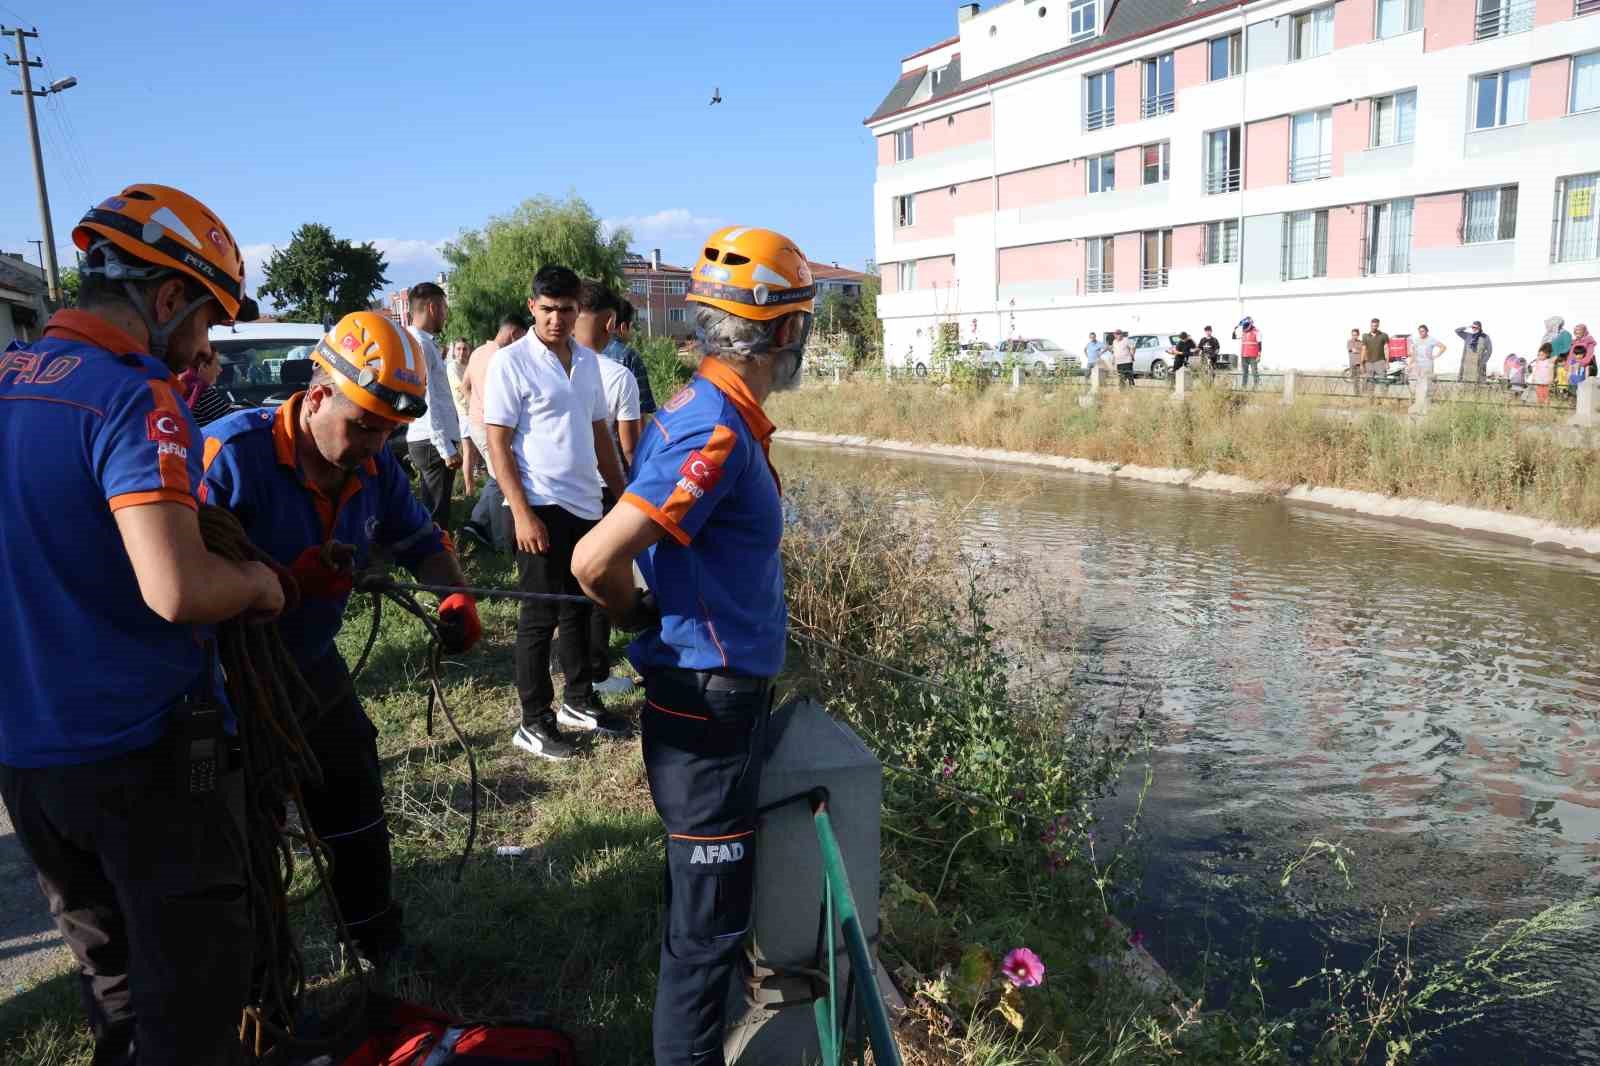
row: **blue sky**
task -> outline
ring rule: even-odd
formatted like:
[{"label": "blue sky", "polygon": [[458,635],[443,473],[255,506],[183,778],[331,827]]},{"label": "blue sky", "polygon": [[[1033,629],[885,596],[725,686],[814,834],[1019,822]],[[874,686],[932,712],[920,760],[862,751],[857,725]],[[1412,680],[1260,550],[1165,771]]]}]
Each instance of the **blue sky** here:
[{"label": "blue sky", "polygon": [[[738,3],[355,2],[224,4],[108,0],[0,0],[0,23],[36,25],[47,77],[77,76],[80,85],[39,105],[58,247],[70,246],[70,228],[86,207],[134,180],[174,184],[202,198],[227,221],[254,264],[304,221],[323,221],[344,237],[379,242],[391,259],[391,285],[410,284],[437,268],[437,244],[536,194],[580,193],[603,218],[629,223],[637,251],[659,246],[669,261],[691,260],[704,234],[721,223],[766,225],[789,233],[813,259],[859,267],[872,253],[870,193],[876,156],[862,121],[897,77],[900,57],[955,32],[954,0],[886,0],[833,6]],[[0,143],[7,144],[0,179],[0,249],[34,254],[40,228],[20,98],[0,94]],[[712,87],[720,87],[724,104],[708,106]]]}]

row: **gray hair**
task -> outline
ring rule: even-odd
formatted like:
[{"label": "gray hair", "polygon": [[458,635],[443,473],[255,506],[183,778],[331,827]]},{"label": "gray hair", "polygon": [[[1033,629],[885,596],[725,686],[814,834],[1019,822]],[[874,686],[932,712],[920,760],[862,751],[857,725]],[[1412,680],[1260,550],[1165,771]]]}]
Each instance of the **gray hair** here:
[{"label": "gray hair", "polygon": [[769,354],[764,350],[771,339],[773,322],[762,322],[746,319],[710,305],[697,304],[695,309],[694,332],[699,345],[706,354],[715,355],[726,362],[741,363],[755,362]]}]

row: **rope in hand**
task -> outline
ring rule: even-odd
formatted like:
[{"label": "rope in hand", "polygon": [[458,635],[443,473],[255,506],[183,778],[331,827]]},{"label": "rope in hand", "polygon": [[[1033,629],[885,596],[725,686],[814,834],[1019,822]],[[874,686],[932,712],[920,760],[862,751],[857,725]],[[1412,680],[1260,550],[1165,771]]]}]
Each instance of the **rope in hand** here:
[{"label": "rope in hand", "polygon": [[[332,892],[327,849],[311,829],[303,797],[304,787],[321,784],[322,774],[303,732],[320,711],[320,700],[301,675],[274,625],[235,619],[216,626],[219,659],[225,672],[227,696],[235,714],[245,780],[245,852],[248,900],[255,937],[254,1001],[245,1007],[240,1025],[240,1041],[256,1061],[267,1060],[277,1049],[305,1045],[294,1038],[293,1025],[306,982],[305,964],[289,925],[288,890],[295,874],[294,840],[306,847],[342,944],[353,953],[353,943]],[[209,552],[234,562],[271,562],[249,539],[236,517],[219,507],[202,506],[199,513],[201,533]],[[287,807],[292,802],[299,813],[300,832],[287,828]]]}]

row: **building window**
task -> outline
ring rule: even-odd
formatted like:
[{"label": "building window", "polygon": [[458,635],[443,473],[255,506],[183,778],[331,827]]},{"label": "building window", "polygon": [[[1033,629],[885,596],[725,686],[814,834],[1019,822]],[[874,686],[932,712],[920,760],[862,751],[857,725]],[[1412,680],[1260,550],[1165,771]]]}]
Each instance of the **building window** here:
[{"label": "building window", "polygon": [[1325,55],[1332,50],[1334,15],[1334,5],[1331,4],[1292,16],[1291,31],[1291,60],[1298,61]]},{"label": "building window", "polygon": [[1090,194],[1113,191],[1115,187],[1115,153],[1106,153],[1088,159],[1087,180],[1087,190]]},{"label": "building window", "polygon": [[670,279],[665,282],[665,292],[669,295],[685,295],[688,290],[688,284],[687,280],[681,279]]},{"label": "building window", "polygon": [[914,226],[915,222],[915,193],[906,195],[894,197],[893,206],[897,228],[904,228]]},{"label": "building window", "polygon": [[916,261],[903,261],[898,264],[897,291],[910,291],[916,289]]},{"label": "building window", "polygon": [[1212,265],[1237,262],[1239,245],[1239,222],[1235,219],[1206,223],[1203,248],[1203,262],[1208,265]]},{"label": "building window", "polygon": [[1099,0],[1070,0],[1070,42],[1077,42],[1094,37],[1099,31],[1098,16]]},{"label": "building window", "polygon": [[1317,111],[1300,113],[1292,116],[1289,176],[1291,182],[1318,180],[1331,176],[1332,150],[1332,125],[1331,108]]},{"label": "building window", "polygon": [[1600,107],[1600,53],[1592,53],[1574,57],[1572,65],[1569,112],[1575,113]]},{"label": "building window", "polygon": [[1115,245],[1113,237],[1090,238],[1086,243],[1086,259],[1085,292],[1090,293],[1106,293],[1114,291],[1114,249]]},{"label": "building window", "polygon": [[638,295],[647,295],[649,287],[647,280],[637,279],[629,282],[629,289],[631,293]]},{"label": "building window", "polygon": [[1472,190],[1464,194],[1461,240],[1466,244],[1513,240],[1515,235],[1518,195],[1518,186],[1510,185],[1497,188]]},{"label": "building window", "polygon": [[1147,118],[1170,113],[1174,110],[1175,99],[1174,86],[1174,53],[1168,52],[1158,56],[1142,61],[1142,85],[1141,116]]},{"label": "building window", "polygon": [[1413,200],[1408,198],[1370,205],[1367,212],[1366,251],[1364,258],[1364,273],[1370,275],[1397,274],[1409,272],[1412,230]]},{"label": "building window", "polygon": [[1141,238],[1141,289],[1167,288],[1168,284],[1172,250],[1172,229],[1145,231]]},{"label": "building window", "polygon": [[1521,68],[1480,76],[1475,79],[1473,129],[1482,130],[1526,122],[1529,95],[1530,67]]},{"label": "building window", "polygon": [[896,162],[904,162],[914,158],[914,127],[908,127],[894,132],[895,150],[895,156]]},{"label": "building window", "polygon": [[1241,33],[1235,32],[1222,37],[1213,39],[1208,42],[1208,80],[1213,81],[1221,80],[1238,75],[1242,68],[1242,50]]},{"label": "building window", "polygon": [[1596,13],[1600,13],[1600,0],[1576,0],[1574,7],[1574,15],[1579,16]]},{"label": "building window", "polygon": [[687,322],[687,308],[676,307],[667,309],[667,318],[669,323],[678,324],[682,324]]},{"label": "building window", "polygon": [[1085,77],[1085,130],[1096,130],[1112,125],[1115,120],[1115,89],[1113,72],[1109,70]]},{"label": "building window", "polygon": [[1281,273],[1282,280],[1298,280],[1326,276],[1328,214],[1326,210],[1287,213],[1283,217],[1283,231]]},{"label": "building window", "polygon": [[1423,22],[1423,0],[1377,0],[1376,24],[1375,31],[1376,37],[1380,39],[1391,37],[1421,29]]},{"label": "building window", "polygon": [[1416,115],[1416,91],[1412,90],[1374,99],[1372,103],[1371,133],[1370,146],[1376,148],[1410,143],[1414,142]]},{"label": "building window", "polygon": [[1208,194],[1235,192],[1240,188],[1241,144],[1241,127],[1235,126],[1205,133],[1205,154],[1204,191]]},{"label": "building window", "polygon": [[1163,141],[1157,144],[1147,145],[1141,149],[1142,161],[1142,183],[1147,186],[1168,181],[1170,174],[1170,142]]},{"label": "building window", "polygon": [[1476,0],[1475,40],[1479,40],[1532,30],[1534,24],[1535,0]]},{"label": "building window", "polygon": [[1557,184],[1555,237],[1552,260],[1558,262],[1593,260],[1600,258],[1600,227],[1597,223],[1595,202],[1597,191],[1600,187],[1600,174],[1590,173],[1560,179]]}]

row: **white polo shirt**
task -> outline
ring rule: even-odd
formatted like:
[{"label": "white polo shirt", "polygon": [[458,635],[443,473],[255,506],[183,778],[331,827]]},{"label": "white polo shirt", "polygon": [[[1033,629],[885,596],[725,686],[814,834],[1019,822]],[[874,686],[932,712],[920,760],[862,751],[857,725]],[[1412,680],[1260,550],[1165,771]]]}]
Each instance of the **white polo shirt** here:
[{"label": "white polo shirt", "polygon": [[447,372],[444,361],[432,335],[413,325],[406,328],[420,347],[426,370],[426,412],[408,425],[406,432],[407,442],[430,442],[443,458],[448,460],[457,453],[461,434]]},{"label": "white polo shirt", "polygon": [[570,377],[557,357],[531,331],[522,339],[496,352],[485,379],[484,423],[514,430],[512,446],[520,480],[531,506],[559,505],[579,518],[598,520],[602,514],[602,486],[593,439],[593,423],[608,421],[608,408],[596,354],[569,339],[572,355]]}]

